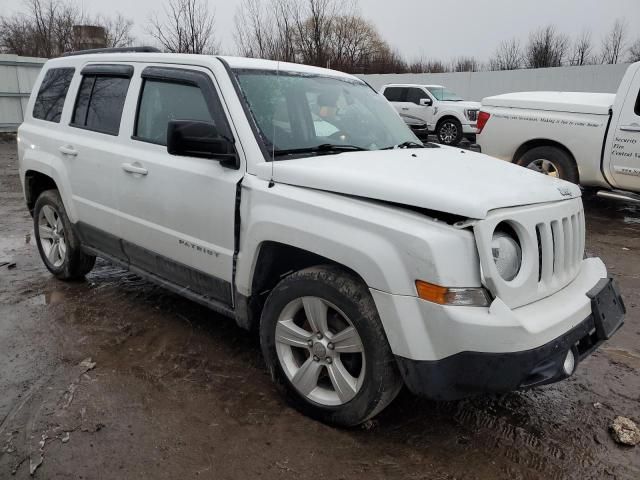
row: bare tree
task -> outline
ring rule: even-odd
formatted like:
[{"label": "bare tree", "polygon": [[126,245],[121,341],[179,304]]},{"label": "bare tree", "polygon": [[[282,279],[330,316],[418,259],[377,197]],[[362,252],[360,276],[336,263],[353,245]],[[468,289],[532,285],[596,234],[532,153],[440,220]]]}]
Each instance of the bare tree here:
[{"label": "bare tree", "polygon": [[574,42],[569,57],[569,64],[575,66],[580,66],[593,63],[593,47],[591,37],[591,32],[585,29]]},{"label": "bare tree", "polygon": [[638,38],[629,48],[629,53],[628,62],[632,63],[640,61],[640,38]]},{"label": "bare tree", "polygon": [[605,36],[602,41],[601,50],[601,63],[606,64],[614,64],[619,62],[622,58],[626,37],[626,25],[625,21],[621,19],[617,19],[609,32]]},{"label": "bare tree", "polygon": [[148,34],[155,38],[166,51],[177,53],[208,54],[218,51],[218,45],[214,36],[215,16],[214,12],[210,10],[205,0],[169,0],[164,9],[164,18],[160,18],[156,15],[150,18],[146,30]]},{"label": "bare tree", "polygon": [[118,12],[115,17],[98,17],[93,24],[101,26],[105,29],[106,43],[106,47],[128,47],[132,45],[135,40],[132,34],[133,22],[131,19],[126,18]]},{"label": "bare tree", "polygon": [[367,73],[374,69],[398,71],[404,69],[404,63],[398,54],[392,50],[379,34],[375,26],[363,18],[359,13],[355,2],[351,1],[341,3],[337,0],[243,0],[235,14],[235,41],[240,54],[247,56],[298,62],[339,69],[350,72]]},{"label": "bare tree", "polygon": [[493,57],[490,58],[489,63],[490,70],[514,70],[522,67],[523,59],[522,53],[519,41],[517,39],[513,38],[514,39],[502,41],[499,45]]},{"label": "bare tree", "polygon": [[272,0],[268,2],[257,0],[244,0],[237,9],[234,19],[235,25],[235,42],[241,56],[276,59],[283,61],[295,61],[295,31],[291,11],[293,7],[290,0]]},{"label": "bare tree", "polygon": [[462,56],[453,60],[452,65],[452,71],[457,72],[472,72],[479,71],[481,67],[480,63],[473,57],[468,57]]},{"label": "bare tree", "polygon": [[569,44],[569,40],[566,35],[558,33],[553,25],[549,25],[541,28],[531,33],[524,54],[525,65],[529,68],[536,68],[557,67],[562,65],[568,50]]},{"label": "bare tree", "polygon": [[107,46],[127,46],[134,42],[131,35],[132,21],[119,14],[114,17],[101,17],[91,20],[83,15],[74,3],[66,0],[26,0],[24,11],[7,16],[0,16],[0,47],[4,52],[27,56],[48,57],[58,56],[67,51],[78,49],[78,39],[74,36],[73,25],[90,24],[105,27]]}]

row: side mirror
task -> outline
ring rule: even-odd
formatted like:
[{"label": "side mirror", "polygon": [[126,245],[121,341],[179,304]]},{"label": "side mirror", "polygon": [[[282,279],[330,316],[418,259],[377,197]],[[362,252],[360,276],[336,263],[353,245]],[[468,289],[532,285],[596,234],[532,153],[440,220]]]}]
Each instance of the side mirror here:
[{"label": "side mirror", "polygon": [[419,101],[419,105],[424,106],[431,106],[432,104],[432,100],[429,98],[421,98]]},{"label": "side mirror", "polygon": [[210,122],[190,120],[170,120],[167,127],[167,151],[171,155],[218,159],[222,165],[231,168],[239,169],[239,161],[233,143],[227,138],[220,135],[214,124]]}]

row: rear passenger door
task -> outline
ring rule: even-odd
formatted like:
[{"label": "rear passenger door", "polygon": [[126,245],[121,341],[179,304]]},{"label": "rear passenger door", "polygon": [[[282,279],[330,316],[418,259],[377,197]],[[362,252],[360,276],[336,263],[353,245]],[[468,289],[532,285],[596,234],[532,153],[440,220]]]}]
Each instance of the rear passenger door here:
[{"label": "rear passenger door", "polygon": [[82,69],[80,77],[76,82],[77,88],[73,108],[68,119],[69,125],[58,138],[59,152],[65,162],[72,191],[72,197],[78,216],[77,228],[85,244],[97,248],[107,255],[123,259],[119,243],[119,217],[117,213],[117,183],[120,178],[120,166],[117,159],[124,149],[119,135],[122,114],[134,68],[130,65],[120,64],[89,64]]},{"label": "rear passenger door", "polygon": [[236,188],[243,175],[242,169],[234,169],[221,165],[220,161],[213,159],[171,155],[166,151],[168,120],[196,120],[213,122],[220,133],[233,140],[233,135],[211,72],[203,68],[195,67],[145,66],[136,81],[136,90],[140,93],[136,103],[125,115],[131,119],[130,132],[131,136],[126,152],[119,160],[119,178],[117,182],[121,228],[124,249],[131,264],[203,296],[228,304],[232,303],[232,283],[235,234]]}]

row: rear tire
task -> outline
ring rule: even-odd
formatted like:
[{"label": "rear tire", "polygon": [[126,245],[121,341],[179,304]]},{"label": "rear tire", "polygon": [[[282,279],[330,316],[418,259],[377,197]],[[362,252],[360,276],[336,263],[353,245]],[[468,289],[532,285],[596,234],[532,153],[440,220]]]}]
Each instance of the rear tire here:
[{"label": "rear tire", "polygon": [[373,300],[367,287],[355,276],[335,266],[317,266],[298,271],[283,279],[271,292],[265,304],[260,321],[260,337],[263,356],[273,379],[290,403],[302,413],[322,422],[345,427],[357,425],[376,415],[396,397],[402,385],[402,381]]},{"label": "rear tire", "polygon": [[550,146],[540,146],[527,151],[518,159],[516,163],[526,168],[529,168],[540,173],[562,179],[577,184],[579,183],[579,174],[577,166],[573,158],[565,151],[559,148]]},{"label": "rear tire", "polygon": [[74,280],[83,278],[94,267],[96,257],[85,254],[81,249],[81,244],[70,222],[58,191],[54,190],[48,190],[41,193],[34,206],[34,228],[36,243],[41,257],[47,269],[60,280]]}]

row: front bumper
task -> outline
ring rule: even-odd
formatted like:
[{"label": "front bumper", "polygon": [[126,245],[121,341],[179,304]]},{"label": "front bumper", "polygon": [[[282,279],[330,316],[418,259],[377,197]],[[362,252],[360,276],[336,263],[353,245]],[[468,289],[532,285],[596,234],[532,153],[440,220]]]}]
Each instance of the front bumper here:
[{"label": "front bumper", "polygon": [[[625,311],[624,304],[613,281],[603,279],[587,294],[591,300],[593,313],[572,329],[549,342],[541,346],[529,350],[505,353],[473,352],[462,352],[440,360],[430,361],[418,361],[400,357],[396,357],[406,385],[415,394],[436,400],[454,400],[480,393],[493,393],[504,392],[552,383],[568,377],[574,372],[577,364],[589,355],[622,326]],[[570,371],[565,371],[564,363],[570,350],[576,362]]]}]

